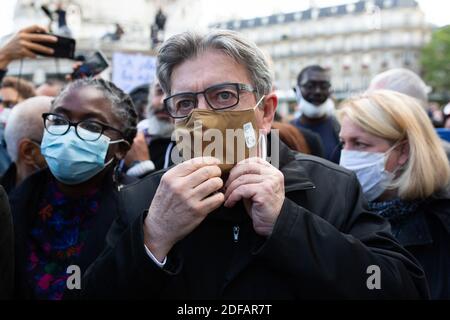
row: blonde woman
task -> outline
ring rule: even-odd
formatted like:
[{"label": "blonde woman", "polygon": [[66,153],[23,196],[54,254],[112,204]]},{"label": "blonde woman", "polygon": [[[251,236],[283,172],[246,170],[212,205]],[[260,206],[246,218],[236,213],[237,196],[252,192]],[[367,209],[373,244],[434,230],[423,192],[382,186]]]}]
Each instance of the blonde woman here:
[{"label": "blonde woman", "polygon": [[448,187],[450,176],[449,164],[441,143],[427,115],[419,104],[408,96],[391,91],[382,90],[370,92],[343,102],[338,112],[338,117],[341,124],[340,139],[343,145],[340,164],[356,173],[371,210],[386,218],[391,222],[393,234],[421,263],[424,268],[429,283],[432,299],[450,299],[450,191]]}]

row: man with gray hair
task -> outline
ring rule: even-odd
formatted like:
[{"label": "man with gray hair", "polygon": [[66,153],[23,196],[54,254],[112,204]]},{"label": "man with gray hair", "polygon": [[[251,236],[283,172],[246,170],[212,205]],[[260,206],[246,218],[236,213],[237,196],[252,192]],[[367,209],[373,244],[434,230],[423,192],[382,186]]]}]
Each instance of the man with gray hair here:
[{"label": "man with gray hair", "polygon": [[[83,298],[210,299],[399,298],[426,298],[428,294],[423,272],[414,259],[394,239],[385,220],[367,211],[360,187],[354,174],[326,160],[290,151],[270,130],[278,100],[272,88],[272,78],[266,58],[256,45],[234,32],[217,30],[204,35],[187,32],[173,36],[162,45],[158,53],[157,73],[160,84],[167,96],[164,100],[165,108],[175,120],[176,131],[185,131],[197,138],[212,131],[222,133],[226,130],[234,131],[236,140],[245,138],[245,156],[242,160],[230,155],[235,149],[225,136],[224,150],[227,157],[208,157],[209,144],[200,144],[200,154],[191,159],[190,148],[183,148],[192,141],[188,138],[176,141],[185,161],[151,175],[121,190],[123,211],[110,239],[109,247],[91,266],[83,278],[80,293]],[[374,269],[380,273],[382,285],[370,277]],[[250,156],[255,149],[257,156]]]},{"label": "man with gray hair", "polygon": [[43,135],[44,127],[42,114],[49,111],[51,106],[52,98],[43,96],[30,98],[16,105],[11,112],[5,131],[5,138],[8,154],[12,161],[12,163],[1,179],[1,183],[8,194],[17,186],[21,184],[29,175],[42,168],[46,167],[46,162],[40,151],[40,146]]},{"label": "man with gray hair", "polygon": [[409,69],[399,68],[394,68],[381,73],[375,76],[372,80],[369,86],[369,90],[385,89],[403,93],[418,100],[423,107],[427,107],[428,99],[428,94],[430,89],[418,75]]}]

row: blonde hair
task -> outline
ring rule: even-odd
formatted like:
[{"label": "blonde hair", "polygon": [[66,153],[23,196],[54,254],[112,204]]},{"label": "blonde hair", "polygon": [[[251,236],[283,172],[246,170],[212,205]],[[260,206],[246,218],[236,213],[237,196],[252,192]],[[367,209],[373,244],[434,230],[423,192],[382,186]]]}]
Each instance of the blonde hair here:
[{"label": "blonde hair", "polygon": [[450,166],[441,142],[434,129],[428,116],[416,100],[403,94],[387,90],[377,90],[368,92],[361,96],[351,98],[343,102],[337,113],[339,120],[346,116],[353,122],[370,134],[388,140],[392,145],[397,142],[406,141],[409,145],[409,159],[402,168],[400,175],[392,182],[391,189],[397,189],[399,197],[407,200],[427,198],[435,192],[443,188],[450,182]]}]

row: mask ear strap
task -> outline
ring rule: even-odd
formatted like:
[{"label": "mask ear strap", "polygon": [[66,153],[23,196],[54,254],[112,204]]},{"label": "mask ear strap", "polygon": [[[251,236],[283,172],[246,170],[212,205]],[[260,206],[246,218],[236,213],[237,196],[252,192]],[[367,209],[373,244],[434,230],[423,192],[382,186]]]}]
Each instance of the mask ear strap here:
[{"label": "mask ear strap", "polygon": [[115,159],[114,155],[107,163],[106,162],[104,167],[106,167],[110,165],[113,161]]},{"label": "mask ear strap", "polygon": [[263,95],[258,101],[253,109],[253,110],[257,109],[259,105],[263,100],[265,97],[265,95]]},{"label": "mask ear strap", "polygon": [[403,145],[403,144],[407,143],[408,140],[404,139],[406,140],[398,141],[391,146],[385,153],[385,155],[387,155],[386,159],[387,158],[388,158],[393,150],[394,150],[398,147]]},{"label": "mask ear strap", "polygon": [[295,96],[296,94],[297,103],[301,103],[300,102],[302,98],[301,90],[299,85],[297,83],[296,87]]},{"label": "mask ear strap", "polygon": [[109,144],[115,144],[123,142],[129,144],[127,145],[131,146],[129,142],[124,139],[118,139],[120,140],[109,141]]},{"label": "mask ear strap", "polygon": [[[394,143],[392,147],[385,152],[385,158],[384,165],[386,165],[386,163],[388,160],[393,150],[394,150],[398,147],[401,146],[409,140],[406,139],[404,140]],[[406,164],[407,163],[403,164],[403,165],[396,167],[392,173],[393,174],[395,175],[397,172],[401,171]]]},{"label": "mask ear strap", "polygon": [[267,138],[265,134],[261,134],[260,132],[258,141],[259,149],[259,157],[266,161],[267,155]]}]

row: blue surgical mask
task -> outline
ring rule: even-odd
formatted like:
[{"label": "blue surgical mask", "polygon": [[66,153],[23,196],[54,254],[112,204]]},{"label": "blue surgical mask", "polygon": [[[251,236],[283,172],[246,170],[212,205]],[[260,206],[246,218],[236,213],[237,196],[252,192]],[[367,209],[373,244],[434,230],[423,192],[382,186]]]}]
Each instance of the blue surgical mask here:
[{"label": "blue surgical mask", "polygon": [[[114,141],[110,141],[109,137],[102,135],[96,141],[86,141],[79,138],[76,133],[74,127],[71,127],[67,133],[63,135],[52,135],[45,130],[41,146],[41,153],[45,158],[50,170],[57,180],[68,185],[74,185],[82,183],[88,180],[100,172],[107,166],[113,162],[113,157],[105,164],[105,160],[109,145],[125,141],[124,139]],[[93,133],[79,127],[77,131],[84,131],[83,135],[86,136]]]}]

